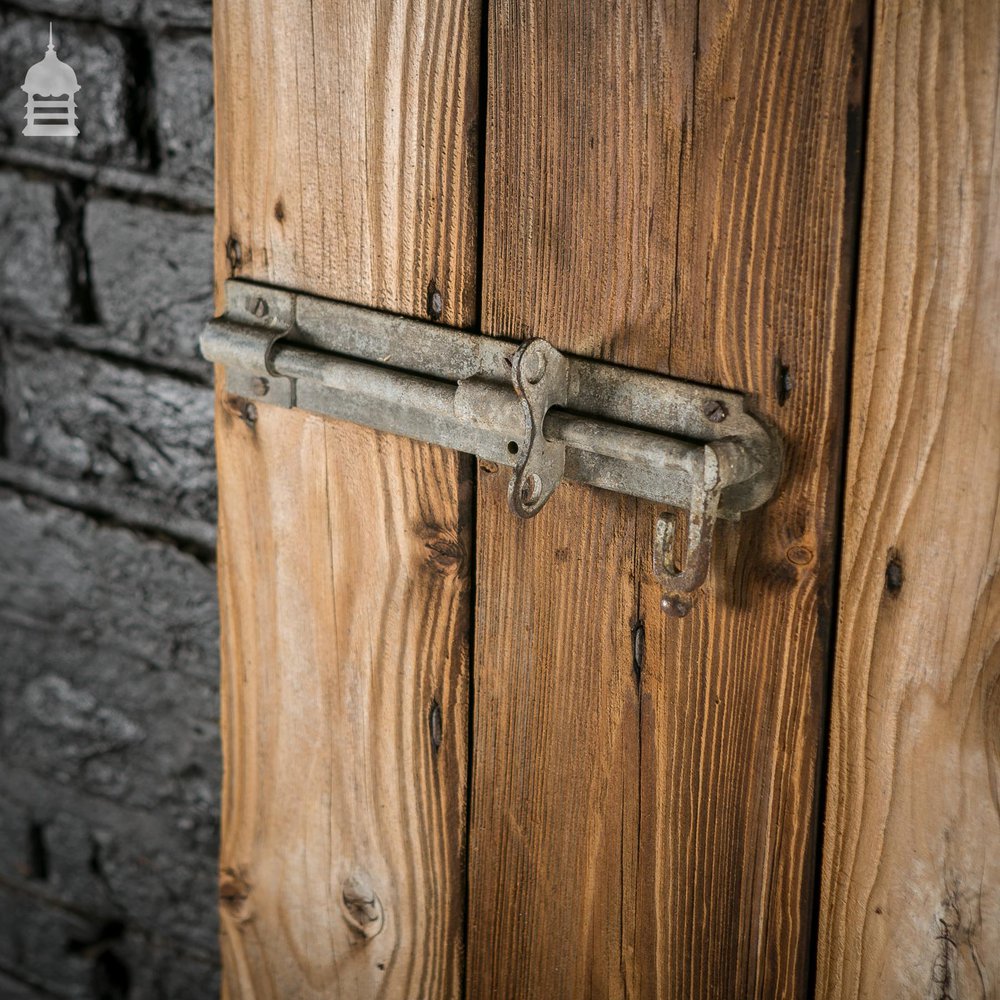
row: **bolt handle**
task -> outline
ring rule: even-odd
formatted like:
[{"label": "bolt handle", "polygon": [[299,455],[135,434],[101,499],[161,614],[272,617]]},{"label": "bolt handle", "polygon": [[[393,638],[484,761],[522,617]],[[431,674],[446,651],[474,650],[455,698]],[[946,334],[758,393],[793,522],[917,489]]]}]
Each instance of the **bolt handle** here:
[{"label": "bolt handle", "polygon": [[513,514],[526,519],[536,515],[562,480],[565,468],[565,445],[547,439],[544,434],[544,420],[551,406],[565,405],[568,392],[568,363],[562,354],[542,338],[534,338],[520,344],[511,360],[513,387],[522,405],[525,427],[523,446],[518,450],[518,459],[508,487],[508,503]]}]

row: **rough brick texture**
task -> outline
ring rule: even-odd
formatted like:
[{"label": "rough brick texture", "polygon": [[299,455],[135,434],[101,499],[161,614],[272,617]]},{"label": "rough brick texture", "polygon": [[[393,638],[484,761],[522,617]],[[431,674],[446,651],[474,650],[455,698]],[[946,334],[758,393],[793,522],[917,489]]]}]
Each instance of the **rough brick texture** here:
[{"label": "rough brick texture", "polygon": [[212,181],[211,159],[213,146],[211,49],[208,37],[196,36],[174,38],[166,36],[156,43],[154,65],[159,101],[159,145],[163,171],[187,181],[204,184]]},{"label": "rough brick texture", "polygon": [[145,19],[149,22],[210,29],[212,17],[210,0],[146,0],[143,10]]},{"label": "rough brick texture", "polygon": [[165,211],[109,199],[92,199],[85,208],[84,227],[96,313],[115,344],[151,362],[166,363],[189,360],[197,357],[197,337],[192,335],[212,310],[212,223],[211,216]]},{"label": "rough brick texture", "polygon": [[108,25],[123,26],[144,26],[157,27],[168,26],[207,29],[211,27],[211,0],[18,0],[18,8],[45,14],[54,18],[72,18],[101,21]]},{"label": "rough brick texture", "polygon": [[[124,528],[102,526],[86,516],[0,489],[0,626],[4,635],[4,669],[0,677],[0,757],[6,762],[0,781],[0,886],[17,890],[12,899],[56,903],[83,915],[91,938],[110,920],[122,924],[122,939],[115,946],[130,970],[148,962],[143,943],[155,939],[172,966],[188,952],[199,967],[212,965],[218,780],[216,646],[213,568],[164,541],[144,537]],[[0,906],[0,967],[29,981],[46,948],[68,957],[54,966],[68,981],[46,980],[47,987],[72,996],[87,996],[69,940],[47,941],[41,911],[37,936],[17,918],[22,906]],[[29,932],[29,941],[10,940]]]},{"label": "rough brick texture", "polygon": [[[5,313],[12,307],[33,312],[43,318],[57,320],[71,318],[73,293],[71,252],[58,237],[60,226],[60,192],[57,185],[49,182],[27,180],[14,173],[0,173],[0,227],[4,252],[0,253],[0,302]],[[37,294],[40,283],[46,294]]]},{"label": "rough brick texture", "polygon": [[3,40],[3,57],[0,61],[0,134],[6,144],[87,161],[113,162],[122,166],[140,165],[142,161],[141,138],[130,131],[131,105],[134,93],[132,67],[133,57],[128,36],[111,28],[65,20],[53,21],[54,40],[59,58],[74,68],[81,89],[76,95],[79,135],[76,139],[52,137],[44,138],[23,136],[27,95],[20,89],[27,69],[44,57],[48,40],[49,18],[28,16],[8,10],[0,16],[0,36]]},{"label": "rough brick texture", "polygon": [[101,480],[125,499],[135,498],[161,504],[167,517],[172,511],[209,520],[215,517],[214,458],[212,435],[212,394],[209,388],[84,354],[13,336],[3,347],[4,395],[7,402],[7,457],[71,479]]},{"label": "rough brick texture", "polygon": [[[130,1000],[213,997],[218,991],[215,901],[219,782],[216,590],[212,546],[215,506],[210,369],[197,355],[197,332],[212,308],[211,214],[205,210],[212,169],[210,3],[198,0],[0,0],[0,719],[0,999]],[[51,19],[59,56],[77,71],[80,136],[76,140],[25,138],[23,77],[44,54]]]},{"label": "rough brick texture", "polygon": [[128,25],[136,22],[139,18],[142,7],[142,0],[18,0],[17,7],[37,13],[58,23],[65,19],[75,18],[90,21],[99,21],[109,25]]}]

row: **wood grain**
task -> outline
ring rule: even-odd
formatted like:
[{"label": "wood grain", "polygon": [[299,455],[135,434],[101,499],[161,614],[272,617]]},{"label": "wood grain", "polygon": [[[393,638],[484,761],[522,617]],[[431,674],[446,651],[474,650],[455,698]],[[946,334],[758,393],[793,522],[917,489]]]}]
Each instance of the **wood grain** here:
[{"label": "wood grain", "polygon": [[[654,506],[566,486],[530,526],[514,524],[503,509],[502,477],[481,466],[478,514],[474,784],[470,830],[469,995],[535,997],[768,997],[804,995],[807,982],[816,826],[816,762],[822,736],[856,207],[867,11],[852,3],[702,3],[669,6],[595,5],[583,12],[566,2],[491,5],[484,237],[484,326],[498,335],[544,335],[561,348],[750,392],[754,408],[781,429],[788,451],[779,497],[766,510],[721,530],[709,583],[686,620],[664,617],[651,571]],[[636,664],[635,624],[644,630],[645,653]]]},{"label": "wood grain", "polygon": [[[219,409],[220,509],[226,775],[221,887],[223,952],[228,993],[241,997],[453,997],[459,988],[464,882],[462,850],[467,733],[467,551],[458,517],[461,508],[453,455],[430,447],[381,437],[374,432],[262,406],[253,425],[243,419],[244,401],[222,396]],[[440,709],[440,746],[430,720],[435,705]]]},{"label": "wood grain", "polygon": [[[225,995],[234,998],[451,998],[460,992],[463,954],[471,500],[458,455],[293,412],[231,398],[220,388],[217,411],[220,498],[219,565],[222,624],[224,780],[221,862],[221,905]],[[217,278],[243,276],[413,315],[426,315],[437,289],[444,323],[474,323],[478,8],[461,0],[422,0],[404,5],[226,0],[214,8],[217,111]]]},{"label": "wood grain", "polygon": [[1000,370],[1000,7],[986,0],[947,4],[885,0],[879,5],[876,29],[848,467],[839,629],[834,681],[818,969],[818,996],[832,1000],[863,997],[985,998],[1000,995]]},{"label": "wood grain", "polygon": [[417,0],[409,3],[294,0],[224,0],[216,7],[215,34],[217,141],[218,145],[216,274],[243,276],[406,314],[426,314],[431,283],[442,295],[442,320],[461,326],[475,321],[476,220],[479,6],[470,0]]}]

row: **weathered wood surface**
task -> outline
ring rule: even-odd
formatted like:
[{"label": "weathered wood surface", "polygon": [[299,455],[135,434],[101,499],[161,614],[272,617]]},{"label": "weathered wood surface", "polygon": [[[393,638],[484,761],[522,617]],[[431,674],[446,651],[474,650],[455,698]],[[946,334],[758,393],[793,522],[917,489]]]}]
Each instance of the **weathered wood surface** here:
[{"label": "weathered wood surface", "polygon": [[830,1000],[885,997],[983,998],[1000,996],[1000,478],[1000,95],[1000,8],[991,0],[945,4],[886,0],[880,4],[876,26],[846,503],[838,646],[835,666],[820,930],[818,996]]},{"label": "weathered wood surface", "polygon": [[[467,988],[470,997],[771,997],[805,994],[816,841],[816,759],[822,737],[856,198],[867,11],[847,2],[703,3],[662,10],[631,5],[501,4],[490,6],[483,294],[483,326],[497,335],[544,335],[561,348],[751,392],[755,409],[780,427],[789,448],[779,498],[767,509],[720,531],[709,584],[686,619],[664,617],[650,568],[654,506],[565,485],[533,523],[517,524],[504,509],[504,475],[480,466]],[[633,628],[643,625],[645,654],[636,658]]]},{"label": "weathered wood surface", "polygon": [[[459,992],[462,978],[468,691],[469,506],[456,454],[258,404],[255,413],[220,391],[216,418],[220,482],[219,574],[223,628],[223,735],[226,766],[221,858],[221,904],[225,991],[228,997],[451,998]],[[438,289],[441,321],[461,326],[474,322],[478,8],[459,0],[428,0],[400,5],[226,0],[215,13],[218,142],[217,277],[244,276],[408,314],[425,315]]]},{"label": "weathered wood surface", "polygon": [[462,861],[467,733],[467,561],[454,459],[449,453],[300,414],[260,409],[257,423],[249,426],[235,401],[222,397],[218,416],[221,493],[220,573],[223,622],[225,782],[221,884],[223,952],[228,992],[238,997],[453,997],[460,983],[464,881]]},{"label": "weathered wood surface", "polygon": [[479,6],[471,0],[418,0],[410,3],[290,0],[222,0],[215,15],[215,54],[217,98],[216,274],[236,274],[396,312],[425,315],[432,282],[441,295],[441,319],[457,326],[474,322],[476,290],[476,208]]}]

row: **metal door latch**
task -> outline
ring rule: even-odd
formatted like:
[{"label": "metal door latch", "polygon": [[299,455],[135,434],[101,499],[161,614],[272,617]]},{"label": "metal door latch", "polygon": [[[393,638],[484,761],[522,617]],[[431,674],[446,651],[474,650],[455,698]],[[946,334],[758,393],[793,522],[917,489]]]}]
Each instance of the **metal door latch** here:
[{"label": "metal door latch", "polygon": [[655,574],[664,587],[663,609],[681,616],[691,607],[686,596],[703,584],[709,567],[715,520],[734,520],[770,499],[780,474],[781,450],[776,433],[746,411],[741,394],[564,354],[541,338],[516,343],[239,280],[227,281],[225,315],[209,322],[200,340],[205,358],[225,367],[226,391],[287,408],[298,408],[474,454],[483,460],[514,467],[507,494],[511,510],[521,518],[535,517],[563,479],[654,501],[688,513],[681,567],[675,563],[677,517],[668,511],[657,519],[653,545]]}]

